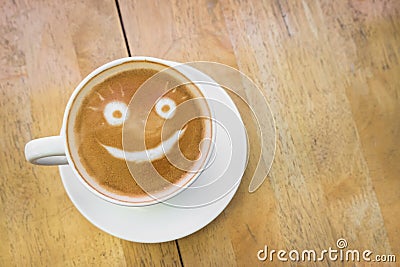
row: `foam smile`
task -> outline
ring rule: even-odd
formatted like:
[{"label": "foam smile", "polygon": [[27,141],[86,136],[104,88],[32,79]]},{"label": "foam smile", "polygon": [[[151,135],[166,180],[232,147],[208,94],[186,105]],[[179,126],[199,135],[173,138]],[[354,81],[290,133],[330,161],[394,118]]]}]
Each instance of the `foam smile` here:
[{"label": "foam smile", "polygon": [[162,142],[156,147],[149,149],[141,151],[125,151],[118,148],[101,144],[113,157],[120,159],[134,162],[138,163],[148,161],[152,161],[160,159],[164,157],[173,147],[178,141],[181,135],[185,132],[186,128],[176,131],[173,135],[166,140]]}]

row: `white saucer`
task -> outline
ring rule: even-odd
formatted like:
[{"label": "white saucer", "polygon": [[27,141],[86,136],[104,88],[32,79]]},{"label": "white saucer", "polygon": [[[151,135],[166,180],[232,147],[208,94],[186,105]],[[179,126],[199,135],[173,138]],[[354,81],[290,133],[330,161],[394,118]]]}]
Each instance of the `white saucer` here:
[{"label": "white saucer", "polygon": [[[89,192],[74,175],[71,168],[67,165],[59,167],[61,177],[68,196],[83,216],[100,229],[116,237],[134,242],[151,243],[165,242],[181,238],[196,232],[208,224],[218,216],[230,202],[237,190],[246,167],[247,153],[247,140],[245,128],[235,105],[226,92],[219,87],[213,87],[209,93],[214,100],[222,102],[234,112],[230,115],[224,110],[214,109],[214,115],[217,121],[229,121],[229,135],[234,134],[233,138],[224,134],[224,127],[217,125],[216,148],[216,158],[211,167],[204,171],[190,187],[172,199],[171,205],[161,203],[144,207],[126,207],[113,204],[102,199]],[[220,174],[222,168],[224,175],[218,180],[225,181],[224,184],[230,184],[229,188],[217,182],[213,183],[215,179],[215,173]],[[235,148],[231,154],[231,159],[225,152],[231,141],[235,141]],[[175,207],[175,203],[190,203],[191,208]],[[221,196],[209,202],[207,196]],[[228,166],[222,166],[227,159],[233,163]],[[239,120],[230,118],[234,114]],[[198,205],[203,202],[208,202],[211,204]]]}]

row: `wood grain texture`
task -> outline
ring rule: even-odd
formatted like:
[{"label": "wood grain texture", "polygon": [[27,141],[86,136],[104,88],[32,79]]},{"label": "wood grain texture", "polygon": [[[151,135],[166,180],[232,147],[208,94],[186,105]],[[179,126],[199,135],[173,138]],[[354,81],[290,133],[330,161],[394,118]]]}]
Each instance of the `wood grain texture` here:
[{"label": "wood grain texture", "polygon": [[64,190],[56,167],[46,167],[34,166],[25,162],[23,153],[25,143],[31,139],[59,133],[65,105],[73,90],[83,77],[95,68],[113,59],[128,56],[115,4],[109,1],[39,1],[8,1],[0,3],[0,43],[1,47],[0,86],[1,137],[0,194],[0,235],[2,239],[0,258],[0,266],[100,266],[179,265],[179,256],[174,242],[157,245],[137,244],[120,240],[101,231],[84,219],[69,200]]},{"label": "wood grain texture", "polygon": [[[56,168],[32,166],[24,161],[23,148],[29,139],[58,134],[65,104],[77,83],[93,69],[108,61],[128,55],[121,27],[125,30],[131,55],[153,56],[182,62],[200,60],[216,61],[237,68],[253,79],[269,100],[277,125],[277,151],[270,175],[259,190],[252,194],[247,193],[251,170],[257,164],[254,155],[250,155],[249,168],[237,193],[225,211],[207,227],[177,242],[184,266],[246,266],[263,265],[322,266],[315,263],[300,263],[258,262],[256,253],[266,245],[274,249],[320,250],[335,246],[337,238],[346,238],[350,249],[370,249],[376,254],[395,254],[400,259],[400,170],[399,165],[400,113],[400,3],[395,0],[371,1],[289,1],[285,0],[267,1],[206,0],[196,1],[118,1],[123,24],[119,20],[115,1],[36,1],[20,1],[0,2],[0,132],[0,202],[0,266],[55,265],[177,266],[181,264],[175,242],[147,245],[123,241],[101,232],[82,217],[66,196]],[[243,117],[252,137],[256,136],[251,117],[244,111]],[[332,266],[364,266],[364,263],[323,262]],[[257,139],[251,138],[251,146],[257,146]]]},{"label": "wood grain texture", "polygon": [[[383,48],[371,45],[368,52],[361,35],[369,34],[372,42],[388,42],[394,65],[397,61],[398,45],[397,38],[399,27],[395,24],[398,14],[396,2],[343,2],[334,5],[326,1],[200,1],[195,7],[182,1],[169,4],[161,1],[149,3],[121,1],[122,15],[131,51],[138,54],[147,54],[179,61],[202,60],[212,60],[235,66],[254,79],[266,94],[274,112],[278,130],[278,144],[276,156],[269,180],[253,195],[246,193],[246,187],[251,177],[245,176],[238,193],[224,213],[208,227],[188,237],[178,241],[184,264],[191,265],[198,263],[206,265],[236,264],[241,266],[257,264],[256,253],[265,244],[278,249],[323,249],[335,245],[337,239],[343,237],[353,249],[371,249],[377,254],[398,254],[397,230],[399,225],[397,220],[399,194],[398,170],[389,171],[389,179],[379,178],[379,191],[375,184],[376,176],[371,174],[371,164],[377,156],[383,160],[381,170],[388,171],[387,159],[372,148],[367,152],[365,143],[371,144],[360,128],[360,123],[370,120],[371,113],[364,113],[356,109],[357,96],[352,96],[349,81],[355,80],[365,86],[366,81],[354,76],[356,61],[355,55],[360,54],[357,62],[369,59],[369,54]],[[395,147],[398,132],[389,125],[384,134],[392,134],[390,144],[382,145],[382,154]],[[366,22],[359,17],[383,17],[387,22],[374,20],[374,29],[359,30]],[[393,106],[398,107],[398,80],[391,88]],[[367,13],[362,16],[354,5],[362,5]],[[164,22],[151,23],[153,17],[161,17]],[[377,101],[366,95],[363,101]],[[377,133],[371,125],[367,132]],[[373,92],[381,98],[379,88]],[[386,31],[378,33],[381,27],[387,27]],[[393,121],[394,117],[388,117],[387,124]],[[397,163],[398,156],[389,160]],[[386,212],[381,203],[387,204]],[[181,31],[183,24],[187,31]],[[212,51],[204,53],[205,48]],[[394,70],[391,79],[395,79]],[[343,21],[349,26],[342,26]]]}]

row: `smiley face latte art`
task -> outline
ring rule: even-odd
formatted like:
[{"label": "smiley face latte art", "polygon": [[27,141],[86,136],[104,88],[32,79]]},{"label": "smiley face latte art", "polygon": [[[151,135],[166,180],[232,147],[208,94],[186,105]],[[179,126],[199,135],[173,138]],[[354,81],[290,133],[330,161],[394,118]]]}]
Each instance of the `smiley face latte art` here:
[{"label": "smiley face latte art", "polygon": [[[142,98],[143,106],[151,106],[150,110],[142,110],[140,106],[130,109],[129,105],[137,90],[151,77],[159,72],[158,67],[153,67],[148,64],[143,67],[118,71],[95,82],[84,98],[75,116],[74,133],[76,147],[80,163],[77,169],[91,177],[89,184],[102,193],[111,196],[117,195],[132,198],[145,196],[146,193],[132,176],[139,176],[142,180],[153,174],[146,169],[151,165],[162,178],[171,183],[175,184],[188,176],[188,170],[180,168],[170,162],[168,155],[180,154],[190,161],[196,161],[202,153],[199,148],[202,141],[209,134],[207,128],[211,123],[206,119],[202,118],[204,108],[196,104],[189,105],[190,112],[199,115],[183,125],[178,123],[183,115],[176,106],[202,95],[196,87],[183,84],[174,77],[166,73],[160,80],[152,85],[152,90],[148,90],[148,97]],[[132,163],[139,171],[133,174],[127,166]],[[165,90],[170,84],[179,84],[169,90]],[[123,130],[125,135],[129,138],[123,142]],[[144,119],[135,119],[141,115]],[[146,104],[145,101],[154,101]]]}]

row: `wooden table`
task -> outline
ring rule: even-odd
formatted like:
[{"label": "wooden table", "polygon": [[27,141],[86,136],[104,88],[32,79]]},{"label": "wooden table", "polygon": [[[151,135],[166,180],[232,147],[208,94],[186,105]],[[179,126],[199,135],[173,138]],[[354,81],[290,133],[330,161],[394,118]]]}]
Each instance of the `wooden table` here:
[{"label": "wooden table", "polygon": [[[3,0],[0,4],[0,128],[1,132],[0,183],[0,266],[76,266],[106,266],[175,265],[198,266],[249,266],[261,264],[256,253],[266,245],[271,249],[299,250],[336,248],[337,238],[346,238],[349,249],[371,250],[376,254],[395,254],[400,262],[400,2],[396,0],[312,1],[242,1],[230,0],[188,1],[100,1],[94,0],[42,1]],[[64,109],[71,92],[84,76],[106,62],[130,55],[145,55],[183,62],[199,60],[215,61],[237,68],[252,78],[265,94],[271,106],[277,124],[277,149],[274,162],[268,178],[257,192],[251,194],[246,191],[251,177],[246,174],[237,193],[228,207],[215,221],[196,233],[177,241],[159,244],[141,244],[124,241],[104,233],[88,222],[70,202],[62,185],[57,168],[33,166],[25,161],[23,152],[25,143],[30,139],[59,133]],[[274,265],[297,265],[276,261],[263,263]],[[332,266],[348,264],[324,261]],[[322,264],[302,262],[303,266]]]}]

